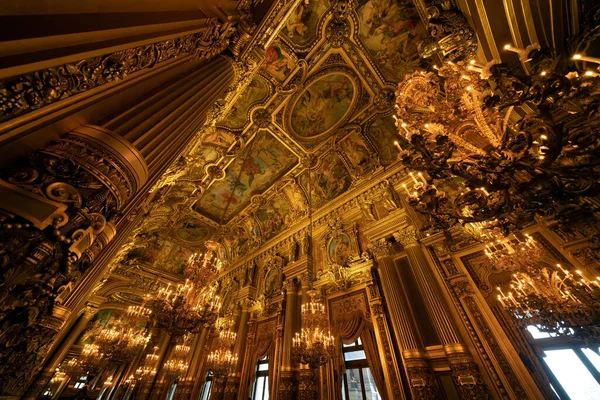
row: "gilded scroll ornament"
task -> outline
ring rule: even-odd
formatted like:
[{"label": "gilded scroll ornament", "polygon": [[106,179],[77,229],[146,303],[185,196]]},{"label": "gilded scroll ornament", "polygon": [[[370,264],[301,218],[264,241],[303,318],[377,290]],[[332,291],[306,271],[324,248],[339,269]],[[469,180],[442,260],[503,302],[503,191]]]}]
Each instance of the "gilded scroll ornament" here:
[{"label": "gilded scroll ornament", "polygon": [[140,154],[128,143],[116,135],[93,126],[84,126],[32,155],[28,160],[22,160],[21,167],[0,181],[2,189],[11,188],[13,195],[0,197],[0,218],[3,230],[0,235],[0,338],[0,393],[20,395],[39,367],[45,355],[45,350],[66,318],[59,304],[67,297],[73,286],[91,265],[94,259],[116,234],[116,223],[121,208],[143,184],[147,177],[147,167]]}]

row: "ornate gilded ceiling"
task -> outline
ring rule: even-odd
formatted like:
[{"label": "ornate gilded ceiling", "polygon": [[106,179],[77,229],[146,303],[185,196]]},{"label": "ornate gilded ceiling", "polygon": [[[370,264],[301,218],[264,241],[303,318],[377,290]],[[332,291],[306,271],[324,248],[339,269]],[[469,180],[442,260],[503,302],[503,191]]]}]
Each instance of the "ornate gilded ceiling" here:
[{"label": "ornate gilded ceiling", "polygon": [[[252,71],[244,88],[229,95],[230,103],[223,106],[228,111],[223,118],[208,123],[200,144],[189,152],[179,167],[173,169],[169,184],[158,190],[155,196],[159,203],[153,210],[144,230],[148,238],[141,246],[146,261],[177,273],[188,252],[209,240],[221,243],[224,256],[231,261],[274,237],[307,214],[309,180],[306,166],[311,166],[312,203],[315,208],[322,207],[363,180],[396,160],[397,151],[392,142],[399,139],[392,115],[396,82],[407,73],[413,72],[420,64],[417,47],[426,34],[416,7],[408,0],[374,0],[344,1],[312,0],[297,2],[275,39],[262,52],[260,60],[241,59],[241,67]],[[169,249],[163,260],[153,259],[153,247]]]}]

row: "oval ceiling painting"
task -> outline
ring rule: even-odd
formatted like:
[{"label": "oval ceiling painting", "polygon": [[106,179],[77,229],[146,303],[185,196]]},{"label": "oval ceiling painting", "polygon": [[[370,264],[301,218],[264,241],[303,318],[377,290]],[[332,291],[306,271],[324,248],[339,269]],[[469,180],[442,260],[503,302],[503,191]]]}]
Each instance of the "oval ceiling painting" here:
[{"label": "oval ceiling painting", "polygon": [[331,129],[343,119],[349,111],[355,92],[355,88],[351,79],[346,75],[339,73],[335,73],[324,76],[312,83],[302,94],[297,100],[291,113],[290,123],[293,130],[299,137],[308,138],[319,135]]}]

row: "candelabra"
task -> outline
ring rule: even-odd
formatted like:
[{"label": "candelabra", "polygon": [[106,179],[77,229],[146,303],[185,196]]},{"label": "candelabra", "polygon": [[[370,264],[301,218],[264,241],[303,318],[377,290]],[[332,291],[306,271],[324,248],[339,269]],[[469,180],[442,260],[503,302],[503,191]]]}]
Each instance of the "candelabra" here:
[{"label": "candelabra", "polygon": [[600,149],[598,104],[600,99],[600,76],[579,73],[535,45],[521,50],[508,45],[507,51],[518,51],[529,65],[529,76],[500,64],[478,66],[474,63],[447,63],[428,72],[422,71],[406,77],[397,87],[397,127],[403,139],[395,143],[401,151],[399,157],[409,169],[420,171],[418,181],[413,174],[414,186],[406,188],[410,205],[429,218],[428,228],[446,229],[456,223],[486,222],[489,227],[498,227],[505,234],[521,229],[538,216],[545,217],[552,216],[563,222],[589,224],[591,198],[595,196],[598,189]]},{"label": "candelabra", "polygon": [[565,269],[558,263],[555,268],[544,267],[540,268],[531,267],[525,272],[517,272],[513,274],[508,291],[503,291],[501,287],[497,287],[499,303],[525,328],[530,325],[535,325],[540,331],[562,336],[569,336],[579,339],[597,342],[600,338],[600,276],[590,281],[581,270],[577,270],[573,273]]},{"label": "candelabra", "polygon": [[296,334],[293,340],[293,355],[296,360],[302,364],[306,364],[313,370],[318,369],[321,365],[325,365],[336,353],[335,342],[327,327],[329,326],[328,316],[324,305],[315,299],[316,291],[310,291],[311,300],[307,303],[302,305],[301,310],[301,321],[302,325],[301,332]]}]

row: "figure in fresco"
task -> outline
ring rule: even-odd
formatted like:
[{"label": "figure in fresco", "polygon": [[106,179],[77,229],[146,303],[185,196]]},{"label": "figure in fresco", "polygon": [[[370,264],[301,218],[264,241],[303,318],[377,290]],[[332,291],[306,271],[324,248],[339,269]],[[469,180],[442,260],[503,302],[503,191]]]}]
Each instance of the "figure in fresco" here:
[{"label": "figure in fresco", "polygon": [[343,234],[336,237],[332,238],[329,244],[328,254],[330,261],[339,265],[344,266],[347,264],[347,261],[351,254],[350,241],[349,237]]},{"label": "figure in fresco", "polygon": [[386,116],[386,117],[375,119],[369,128],[368,132],[380,156],[381,163],[384,165],[388,165],[396,161],[399,151],[393,144],[395,140],[399,140],[400,137],[396,128],[394,119],[390,116]]},{"label": "figure in fresco", "polygon": [[345,153],[352,164],[358,168],[361,173],[365,173],[370,168],[371,160],[371,153],[364,144],[360,138],[356,134],[352,134],[341,143],[341,148]]},{"label": "figure in fresco", "polygon": [[266,70],[277,79],[280,81],[284,81],[293,67],[294,67],[294,63],[292,59],[284,54],[284,53],[280,45],[275,44],[270,46],[266,49],[265,60],[263,65]]},{"label": "figure in fresco", "polygon": [[410,0],[362,0],[359,5],[359,30],[361,38],[366,46],[377,61],[398,77],[401,77],[417,68],[420,59],[417,50],[415,39],[427,33],[420,22],[418,13]]},{"label": "figure in fresco", "polygon": [[323,133],[331,128],[345,116],[350,106],[354,92],[354,86],[350,78],[342,74],[330,74],[316,81],[309,86],[301,96],[295,105],[291,115],[291,123],[294,130],[300,137],[311,137]]},{"label": "figure in fresco", "polygon": [[176,232],[179,237],[184,240],[193,242],[197,241],[201,241],[207,237],[209,233],[207,229],[202,225],[200,221],[189,220],[185,220],[177,227]]}]

